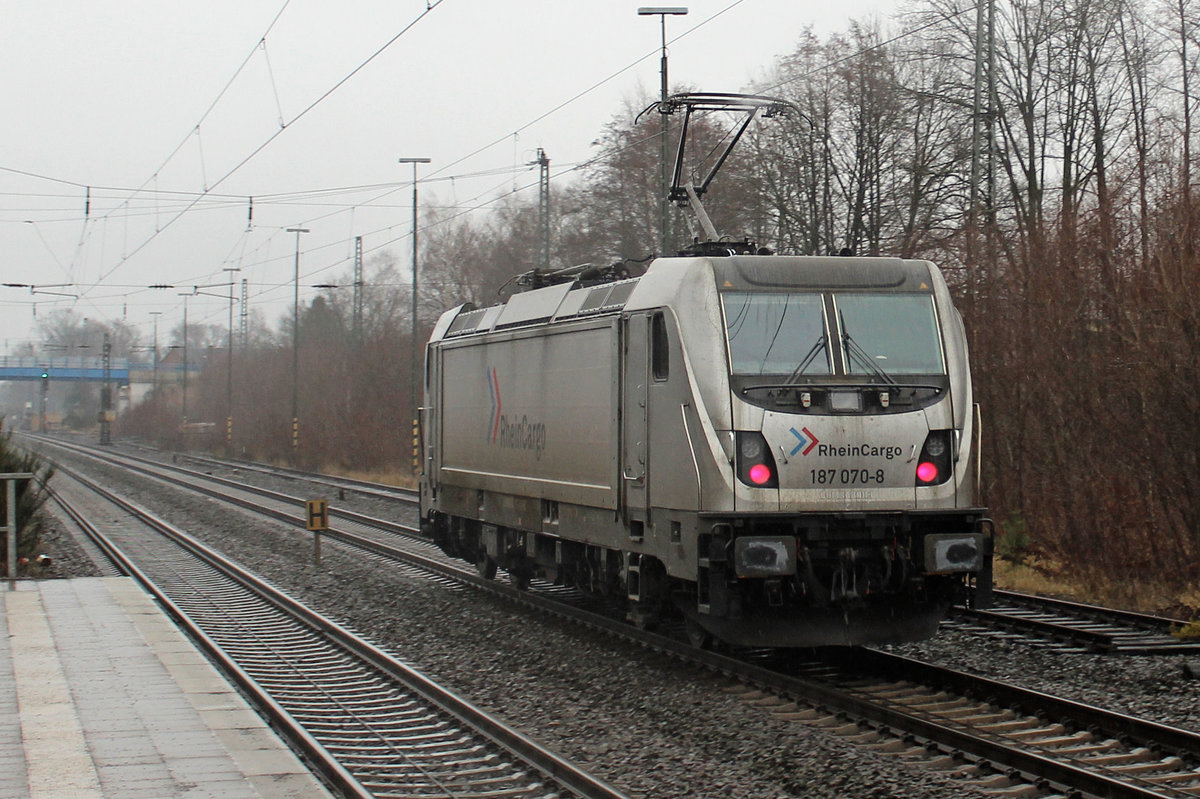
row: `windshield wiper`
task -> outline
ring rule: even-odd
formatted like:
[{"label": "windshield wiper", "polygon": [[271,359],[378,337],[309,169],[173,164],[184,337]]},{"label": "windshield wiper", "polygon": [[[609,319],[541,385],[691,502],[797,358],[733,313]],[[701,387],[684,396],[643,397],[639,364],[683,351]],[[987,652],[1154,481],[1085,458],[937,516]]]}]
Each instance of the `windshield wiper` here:
[{"label": "windshield wiper", "polygon": [[817,340],[807,354],[785,380],[783,386],[792,385],[796,380],[814,360],[818,353],[824,349],[826,344],[826,337],[823,333]]},{"label": "windshield wiper", "polygon": [[839,319],[843,333],[843,345],[851,360],[857,359],[859,363],[867,369],[873,376],[882,381],[893,386],[897,385],[896,381],[875,363],[873,358],[851,337],[846,328],[844,317],[839,314]]}]

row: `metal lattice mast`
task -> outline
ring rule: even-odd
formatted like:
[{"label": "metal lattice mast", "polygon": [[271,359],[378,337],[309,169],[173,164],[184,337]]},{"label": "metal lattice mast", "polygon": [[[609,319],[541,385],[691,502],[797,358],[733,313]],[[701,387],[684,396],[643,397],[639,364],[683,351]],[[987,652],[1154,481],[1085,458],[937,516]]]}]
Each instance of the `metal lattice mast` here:
[{"label": "metal lattice mast", "polygon": [[987,0],[977,5],[974,75],[973,111],[972,160],[969,204],[972,224],[978,224],[980,206],[985,210],[985,219],[990,223],[994,208],[995,114],[996,102],[994,38],[994,2]]},{"label": "metal lattice mast", "polygon": [[241,282],[241,308],[239,322],[240,327],[239,331],[240,345],[240,349],[245,352],[248,345],[248,280],[243,278]]},{"label": "metal lattice mast", "polygon": [[111,379],[111,346],[110,335],[106,331],[104,335],[102,351],[102,360],[103,380],[100,399],[99,440],[100,445],[111,445],[111,423],[113,415],[112,408]]},{"label": "metal lattice mast", "polygon": [[360,345],[362,339],[364,310],[363,249],[362,237],[358,236],[355,240],[353,287],[353,340],[356,347]]},{"label": "metal lattice mast", "polygon": [[539,236],[538,269],[548,271],[550,267],[551,254],[550,237],[550,174],[549,170],[550,160],[543,149],[539,147],[537,163],[540,169],[539,186],[539,205],[538,214]]}]

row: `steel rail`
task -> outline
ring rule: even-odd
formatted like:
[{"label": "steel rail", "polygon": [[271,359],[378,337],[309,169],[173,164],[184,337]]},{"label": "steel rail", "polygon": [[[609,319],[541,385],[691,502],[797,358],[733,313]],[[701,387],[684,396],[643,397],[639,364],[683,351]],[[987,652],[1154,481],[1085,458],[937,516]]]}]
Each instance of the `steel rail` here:
[{"label": "steel rail", "polygon": [[[146,474],[153,478],[191,489],[212,497],[244,507],[257,513],[266,513],[276,519],[305,526],[303,515],[291,516],[191,482],[169,477],[161,472],[175,472],[200,481],[208,482],[294,506],[300,515],[304,506],[304,499],[232,479],[195,471],[180,466],[126,454],[118,454],[108,450],[102,451],[46,437],[37,437],[43,443]],[[331,516],[400,534],[423,538],[416,528],[342,508],[331,508]]]},{"label": "steel rail", "polygon": [[952,609],[950,617],[952,621],[1027,634],[1046,641],[1069,642],[1093,652],[1108,654],[1164,655],[1200,653],[1200,640],[1178,640],[1171,636],[1172,627],[1184,627],[1187,622],[1135,612],[1008,591],[994,590],[995,603],[988,611],[957,607]]},{"label": "steel rail", "polygon": [[[257,708],[294,748],[305,756],[319,774],[347,799],[371,799],[372,795],[342,765],[335,757],[268,693],[164,592],[116,545],[57,492],[51,492],[56,502],[85,533],[123,572],[131,577],[158,602],[175,622],[213,661],[216,667],[241,689],[253,706]],[[87,478],[72,472],[69,477],[110,500],[112,495]],[[128,511],[140,514],[122,503],[117,503]]]},{"label": "steel rail", "polygon": [[[1017,770],[1025,779],[1036,784],[1052,784],[1065,792],[1082,791],[1094,796],[1117,797],[1157,797],[1177,795],[1136,783],[1136,778],[1113,776],[1026,749],[1016,748],[993,735],[977,734],[886,702],[856,696],[828,683],[788,675],[720,654],[695,650],[688,644],[634,628],[621,621],[596,615],[593,611],[563,605],[536,592],[520,591],[411,553],[373,543],[375,553],[409,562],[464,583],[485,589],[526,606],[578,621],[653,649],[804,702],[825,706],[932,741],[948,751],[957,751]],[[1095,727],[1116,736],[1179,752],[1194,759],[1200,755],[1200,735],[1010,685],[903,659],[894,659],[870,650],[854,649],[857,667],[874,664],[877,670],[893,675],[905,674],[923,684],[957,691],[965,696],[1003,696],[1005,703],[1037,716],[1061,716],[1064,724],[1082,728]],[[361,547],[352,535],[343,539]],[[300,520],[289,516],[286,520],[299,526]]]},{"label": "steel rail", "polygon": [[[453,692],[438,685],[377,647],[362,640],[335,622],[298,602],[254,575],[224,560],[221,556],[138,505],[113,494],[85,477],[75,476],[77,480],[177,543],[208,564],[243,584],[287,614],[300,618],[309,626],[398,682],[466,727],[476,731],[499,748],[510,753],[566,789],[586,799],[623,799],[624,794],[482,711]],[[186,615],[173,604],[174,612]]]},{"label": "steel rail", "polygon": [[[416,504],[418,500],[418,492],[412,489],[359,479],[323,473],[310,472],[285,466],[235,459],[226,459],[192,453],[166,453],[196,462],[233,469],[239,469],[257,472],[271,476],[285,477],[351,491],[378,498],[392,500],[407,504]],[[154,448],[141,445],[136,446],[154,452],[164,452]],[[44,440],[54,440],[43,436],[30,436]]]}]

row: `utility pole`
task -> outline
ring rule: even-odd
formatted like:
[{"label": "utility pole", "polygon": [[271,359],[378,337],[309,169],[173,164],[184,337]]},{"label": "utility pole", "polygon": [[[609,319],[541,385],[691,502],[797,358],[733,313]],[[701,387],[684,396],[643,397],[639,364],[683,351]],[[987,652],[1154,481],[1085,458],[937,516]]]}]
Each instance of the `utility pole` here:
[{"label": "utility pole", "polygon": [[292,377],[292,461],[296,462],[298,455],[299,433],[298,404],[298,382],[299,360],[298,340],[299,320],[299,279],[300,235],[311,231],[303,228],[288,228],[286,232],[294,232],[296,237],[294,272],[293,362]]},{"label": "utility pole", "polygon": [[994,31],[994,0],[983,0],[976,7],[976,24],[973,105],[972,162],[970,192],[970,213],[974,224],[981,204],[985,209],[988,223],[993,211],[994,191],[995,108]]},{"label": "utility pole", "polygon": [[230,273],[227,339],[227,389],[226,396],[227,404],[226,431],[226,450],[228,455],[232,456],[233,452],[232,432],[233,428],[233,345],[234,338],[233,327],[233,306],[235,298],[234,291],[233,273],[242,271],[240,267],[229,267],[222,270]]},{"label": "utility pole", "polygon": [[240,348],[244,353],[248,346],[248,281],[244,277],[241,282],[240,327],[239,333],[240,339]]},{"label": "utility pole", "polygon": [[47,412],[48,388],[49,384],[49,367],[44,367],[41,373],[40,378],[41,389],[40,392],[40,405],[39,416],[40,432],[44,434],[47,432],[47,420],[46,416]]},{"label": "utility pole", "polygon": [[[668,172],[668,122],[667,115],[660,106],[661,129],[660,134],[660,228],[659,255],[664,257],[668,253],[671,239],[669,227],[669,196],[671,183]],[[669,91],[668,68],[668,59],[665,30],[665,15],[686,15],[689,10],[685,7],[640,7],[637,12],[640,16],[660,15],[661,31],[660,86],[660,102],[665,105]]]},{"label": "utility pole", "polygon": [[411,164],[413,175],[412,208],[412,263],[411,308],[410,375],[410,407],[412,418],[413,450],[413,474],[417,473],[419,466],[417,450],[417,434],[419,429],[418,410],[418,293],[418,224],[419,220],[418,209],[418,190],[417,165],[431,162],[431,158],[419,157],[400,157],[398,163]]},{"label": "utility pole", "polygon": [[181,414],[184,434],[186,435],[188,417],[187,412],[188,366],[188,299],[194,292],[181,293],[178,294],[183,297],[184,304],[183,325],[183,367],[182,400]]},{"label": "utility pole", "polygon": [[100,401],[99,436],[99,445],[111,445],[111,422],[113,417],[111,387],[111,343],[109,333],[105,331],[102,348],[102,368],[103,378]]},{"label": "utility pole", "polygon": [[148,313],[154,317],[153,348],[153,368],[152,387],[155,406],[159,401],[159,384],[158,380],[159,368],[158,339],[158,317],[162,315],[163,311],[152,311]]},{"label": "utility pole", "polygon": [[539,203],[538,212],[539,246],[537,268],[543,271],[548,271],[550,267],[551,254],[550,237],[550,174],[549,170],[550,160],[542,148],[538,148],[536,163],[539,167]]},{"label": "utility pole", "polygon": [[[994,219],[995,112],[996,108],[994,26],[994,0],[983,0],[977,4],[976,17],[973,107],[972,158],[969,194],[967,254],[968,266],[969,348],[975,349],[975,332],[978,327],[977,302],[979,262],[984,254],[989,251]],[[979,247],[981,223],[985,230],[985,247]],[[981,183],[985,190],[981,192]]]},{"label": "utility pole", "polygon": [[353,281],[353,345],[356,349],[360,347],[362,342],[364,306],[363,285],[363,246],[362,237],[358,235],[355,239],[355,247]]}]

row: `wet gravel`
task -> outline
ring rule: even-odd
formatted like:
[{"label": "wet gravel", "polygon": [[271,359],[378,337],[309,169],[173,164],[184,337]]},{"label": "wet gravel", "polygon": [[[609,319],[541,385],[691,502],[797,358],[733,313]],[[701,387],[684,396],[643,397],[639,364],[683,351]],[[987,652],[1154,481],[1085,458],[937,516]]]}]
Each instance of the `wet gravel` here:
[{"label": "wet gravel", "polygon": [[1189,730],[1200,731],[1200,680],[1186,675],[1186,660],[1197,661],[1198,657],[1076,654],[1057,652],[1045,647],[989,639],[954,630],[943,630],[935,639],[890,650],[919,659],[1104,708],[1121,712]]},{"label": "wet gravel", "polygon": [[[247,515],[135,480],[126,472],[109,468],[102,479],[258,573],[389,650],[407,662],[634,797],[674,797],[930,799],[983,796],[964,781],[891,757],[802,723],[785,721],[733,696],[723,679],[562,621],[499,604],[473,592],[409,577],[388,564],[326,544],[322,568],[314,567],[306,534],[250,520]],[[891,650],[1093,704],[1123,710],[1174,726],[1200,730],[1200,681],[1184,679],[1178,658],[1063,655],[1012,641],[989,640],[950,630],[927,642]],[[416,511],[398,509],[394,503],[348,495],[334,504],[413,524]],[[308,498],[322,498],[290,482],[240,472],[239,479]]]}]

